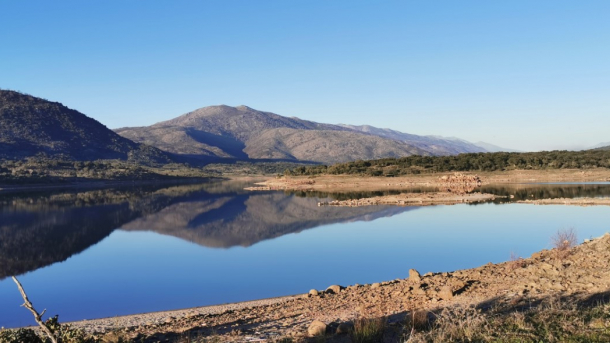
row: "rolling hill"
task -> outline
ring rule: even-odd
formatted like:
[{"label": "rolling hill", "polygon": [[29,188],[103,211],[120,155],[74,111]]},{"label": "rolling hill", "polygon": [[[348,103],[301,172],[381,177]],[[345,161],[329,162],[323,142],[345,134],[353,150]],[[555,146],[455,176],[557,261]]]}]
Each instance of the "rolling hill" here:
[{"label": "rolling hill", "polygon": [[323,124],[292,117],[286,117],[268,112],[259,111],[246,106],[233,107],[221,105],[201,108],[173,119],[145,127],[132,127],[116,129],[117,133],[134,141],[154,146],[167,152],[186,157],[193,157],[205,160],[222,159],[304,161],[327,163],[347,162],[356,160],[416,155],[453,155],[466,152],[484,152],[483,148],[462,140],[412,135],[387,129],[379,129],[369,126],[358,126]]},{"label": "rolling hill", "polygon": [[17,159],[36,156],[78,160],[117,159],[137,161],[142,163],[155,162],[167,162],[171,161],[169,156],[156,148],[136,143],[117,134],[95,120],[75,110],[68,108],[60,103],[50,101],[13,91],[5,90],[0,90],[0,158]]}]

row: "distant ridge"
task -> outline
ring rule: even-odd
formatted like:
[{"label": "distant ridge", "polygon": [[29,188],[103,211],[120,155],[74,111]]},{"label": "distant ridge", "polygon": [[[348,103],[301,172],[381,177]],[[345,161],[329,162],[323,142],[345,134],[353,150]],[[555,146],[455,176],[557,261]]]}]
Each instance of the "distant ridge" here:
[{"label": "distant ridge", "polygon": [[292,117],[285,117],[274,113],[259,111],[243,105],[235,107],[220,105],[201,108],[178,117],[146,127],[131,127],[115,129],[117,133],[136,142],[148,144],[173,154],[205,160],[223,159],[305,161],[328,163],[334,163],[391,157],[401,157],[413,155],[453,155],[469,152],[486,152],[484,148],[460,139],[426,136],[419,136],[387,129],[381,129],[366,125],[362,126],[323,124]]},{"label": "distant ridge", "polygon": [[153,162],[168,162],[172,160],[166,154],[155,148],[135,143],[115,133],[97,121],[75,110],[70,109],[60,103],[46,100],[14,91],[0,90],[0,158],[17,159],[36,156],[78,160],[116,159],[137,161],[142,163]]},{"label": "distant ridge", "polygon": [[602,142],[604,143],[600,143],[594,146],[589,148],[590,149],[595,149],[610,150],[610,142]]},{"label": "distant ridge", "polygon": [[489,143],[478,141],[480,142],[473,143],[476,145],[484,149],[489,152],[522,152],[522,151],[511,149],[500,147]]},{"label": "distant ridge", "polygon": [[368,125],[362,125],[358,126],[354,125],[340,124],[343,127],[378,136],[406,142],[406,143],[411,144],[427,151],[434,155],[454,155],[462,153],[487,152],[484,148],[461,139],[436,136],[422,136],[401,132],[394,130],[385,128],[385,129],[375,127]]},{"label": "distant ridge", "polygon": [[322,124],[293,117],[289,118],[268,112],[259,111],[246,106],[233,107],[221,105],[201,108],[173,119],[145,127],[120,128],[115,130],[119,134],[134,141],[151,145],[168,152],[179,155],[204,159],[233,159],[307,161],[327,163],[345,162],[361,159],[408,156],[413,154],[428,155],[433,153],[402,141],[371,135],[338,125]]}]

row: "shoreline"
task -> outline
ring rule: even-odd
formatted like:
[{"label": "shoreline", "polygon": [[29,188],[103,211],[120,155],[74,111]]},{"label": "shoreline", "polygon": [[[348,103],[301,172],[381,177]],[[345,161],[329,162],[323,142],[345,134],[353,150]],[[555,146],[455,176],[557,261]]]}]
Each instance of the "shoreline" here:
[{"label": "shoreline", "polygon": [[222,312],[240,310],[250,307],[263,306],[270,305],[295,299],[300,295],[290,295],[260,299],[248,300],[239,302],[210,305],[196,307],[168,310],[157,311],[122,315],[110,317],[80,320],[62,323],[83,329],[89,332],[107,332],[117,328],[123,328],[132,326],[149,325],[160,325],[178,317],[183,317],[187,318],[200,315],[218,314]]},{"label": "shoreline", "polygon": [[52,184],[32,184],[14,185],[0,184],[0,194],[5,193],[27,191],[52,190],[59,189],[94,189],[110,187],[117,187],[135,185],[133,186],[148,185],[183,184],[192,184],[226,180],[225,178],[217,177],[204,177],[200,178],[190,178],[168,179],[140,180],[123,180],[117,181],[109,180],[76,182]]},{"label": "shoreline", "polygon": [[361,316],[387,318],[390,327],[402,324],[408,313],[415,310],[436,311],[449,307],[476,304],[488,304],[485,306],[525,306],[541,302],[548,298],[559,297],[586,298],[610,293],[610,232],[600,237],[589,239],[567,250],[552,249],[535,252],[529,258],[521,258],[495,264],[489,263],[478,267],[447,272],[430,272],[423,275],[413,270],[397,279],[370,284],[341,286],[332,284],[325,290],[313,290],[304,294],[226,304],[71,322],[68,324],[98,335],[119,334],[139,342],[172,342],[182,337],[216,337],[228,342],[259,341],[271,341],[278,337],[291,337],[306,339],[310,325],[316,320],[327,324],[327,337],[341,337],[333,332],[340,324],[351,323]]},{"label": "shoreline", "polygon": [[[412,277],[363,285],[331,286],[326,290],[313,290],[308,294],[300,294],[239,302],[77,321],[64,323],[100,335],[116,332],[147,342],[169,342],[183,335],[220,336],[229,341],[269,341],[280,336],[307,337],[307,327],[315,320],[324,321],[334,330],[334,325],[352,322],[361,315],[385,316],[404,321],[404,316],[413,309],[431,309],[495,298],[511,302],[525,299],[529,300],[558,295],[590,294],[610,291],[610,233],[576,246],[568,257],[559,258],[557,252],[545,250],[532,254],[530,258],[485,265],[475,268],[438,273],[429,273]],[[395,183],[388,183],[386,178],[372,182],[352,177],[333,177],[324,179],[290,178],[293,186],[316,186],[316,191],[337,192],[336,188],[351,191],[361,183],[366,187],[377,187],[379,182],[385,182],[387,188],[425,181],[429,187],[433,181],[442,186],[446,186],[438,181],[440,174],[434,174],[435,182],[429,175],[419,178],[392,178]],[[514,203],[544,205],[610,205],[610,198],[551,199],[523,200]],[[373,199],[388,197],[397,205],[425,205],[421,193],[413,193],[402,200],[396,195],[368,198]],[[468,194],[446,193],[457,203],[463,203]],[[610,172],[599,174],[584,175],[590,182],[592,178],[606,178]],[[508,181],[500,184],[519,186],[504,174],[495,176]],[[333,206],[363,206],[347,201],[339,201]],[[479,194],[479,201],[493,200],[491,194]],[[231,180],[248,180],[257,181],[258,177],[232,177]],[[146,182],[142,184],[175,183],[177,180]],[[494,184],[487,175],[482,177],[483,185]],[[214,177],[186,183],[213,181]],[[571,173],[562,173],[554,178],[569,177]],[[447,204],[441,196],[435,204]],[[435,196],[440,193],[430,193],[423,196]],[[576,182],[572,179],[564,182]],[[121,185],[134,183],[129,181]]]},{"label": "shoreline", "polygon": [[444,205],[452,205],[464,203],[474,203],[492,201],[498,198],[502,198],[502,196],[497,196],[492,194],[478,193],[459,194],[447,192],[436,192],[432,193],[403,193],[396,195],[389,195],[365,198],[344,200],[336,200],[328,202],[320,202],[317,206],[327,206],[350,207],[387,205],[408,206],[421,206]]},{"label": "shoreline", "polygon": [[314,191],[345,193],[356,191],[375,191],[408,189],[414,187],[443,187],[452,186],[443,180],[443,176],[460,175],[467,177],[478,177],[482,186],[494,184],[503,185],[511,185],[539,183],[574,182],[610,182],[610,169],[595,169],[589,170],[571,169],[569,170],[549,170],[545,171],[535,170],[519,170],[495,172],[438,173],[391,177],[382,177],[342,175],[297,176],[269,178],[265,181],[257,183],[252,187],[245,188],[248,190],[281,190]]}]

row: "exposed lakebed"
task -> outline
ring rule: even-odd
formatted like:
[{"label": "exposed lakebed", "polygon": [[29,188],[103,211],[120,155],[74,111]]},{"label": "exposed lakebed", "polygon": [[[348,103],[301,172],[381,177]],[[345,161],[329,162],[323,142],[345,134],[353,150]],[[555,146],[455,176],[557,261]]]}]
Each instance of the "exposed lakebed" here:
[{"label": "exposed lakebed", "polygon": [[[448,271],[508,260],[511,252],[524,256],[550,246],[550,238],[558,229],[575,227],[581,239],[602,235],[607,229],[608,206],[581,207],[556,205],[540,206],[510,203],[519,200],[558,197],[610,197],[610,184],[530,185],[483,186],[479,191],[508,197],[482,204],[420,207],[376,206],[349,208],[317,207],[319,200],[384,195],[374,192],[340,194],[243,191],[244,182],[218,182],[198,185],[133,187],[85,191],[52,191],[0,194],[0,326],[11,327],[33,324],[31,314],[21,307],[22,300],[9,276],[18,275],[34,304],[51,315],[59,314],[61,322],[241,301],[307,292],[311,288],[323,289],[332,284],[368,283],[405,277],[410,267],[423,271]],[[421,188],[409,191],[427,192],[432,189]]]}]

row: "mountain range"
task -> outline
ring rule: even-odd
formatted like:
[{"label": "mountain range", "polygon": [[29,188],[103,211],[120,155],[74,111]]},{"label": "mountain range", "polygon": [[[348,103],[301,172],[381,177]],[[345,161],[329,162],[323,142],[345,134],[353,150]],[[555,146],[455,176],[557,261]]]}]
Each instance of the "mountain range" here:
[{"label": "mountain range", "polygon": [[358,126],[343,124],[336,125],[319,123],[256,110],[246,106],[234,107],[222,105],[201,108],[173,119],[145,127],[132,127],[116,129],[117,133],[136,142],[154,146],[164,151],[183,156],[207,159],[221,159],[305,161],[332,163],[414,155],[451,155],[474,152],[488,152],[484,147],[459,139],[431,136],[420,136],[366,125]]},{"label": "mountain range", "polygon": [[220,162],[241,160],[248,161],[277,161],[333,163],[415,155],[434,156],[476,152],[499,151],[498,147],[484,143],[474,144],[460,139],[435,136],[421,136],[365,125],[359,126],[343,124],[338,125],[319,123],[256,110],[246,106],[233,107],[224,105],[204,107],[169,120],[149,126],[120,128],[113,131],[97,121],[61,104],[13,91],[0,90],[0,158],[18,159],[34,156],[43,156],[79,160],[113,159],[130,160],[148,163],[165,163],[176,161]]}]

